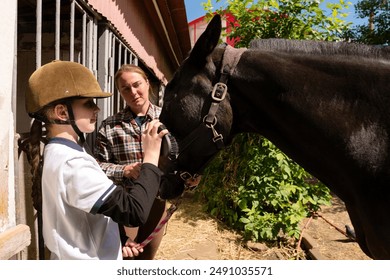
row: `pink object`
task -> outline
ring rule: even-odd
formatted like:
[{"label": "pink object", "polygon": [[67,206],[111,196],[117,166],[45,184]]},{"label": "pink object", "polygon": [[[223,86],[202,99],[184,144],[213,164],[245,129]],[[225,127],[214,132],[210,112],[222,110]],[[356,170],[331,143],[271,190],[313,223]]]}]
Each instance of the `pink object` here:
[{"label": "pink object", "polygon": [[168,221],[176,210],[177,210],[177,206],[173,204],[172,204],[168,210],[167,209],[167,214],[165,218],[161,221],[151,234],[141,243],[140,244],[141,248],[144,248],[156,235]]}]

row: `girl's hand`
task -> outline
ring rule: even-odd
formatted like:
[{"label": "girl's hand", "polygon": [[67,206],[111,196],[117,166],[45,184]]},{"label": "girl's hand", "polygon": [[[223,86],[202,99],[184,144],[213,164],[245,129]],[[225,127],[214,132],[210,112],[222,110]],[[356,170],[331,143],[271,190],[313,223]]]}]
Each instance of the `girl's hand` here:
[{"label": "girl's hand", "polygon": [[123,258],[124,257],[134,257],[139,256],[139,254],[143,252],[143,248],[137,243],[128,238],[128,239],[122,249]]},{"label": "girl's hand", "polygon": [[163,124],[156,119],[149,122],[142,136],[142,140],[144,151],[144,158],[143,163],[150,163],[158,166],[158,162],[160,153],[162,138],[164,135],[168,133],[168,129],[164,129],[158,133],[158,129],[161,124]]}]

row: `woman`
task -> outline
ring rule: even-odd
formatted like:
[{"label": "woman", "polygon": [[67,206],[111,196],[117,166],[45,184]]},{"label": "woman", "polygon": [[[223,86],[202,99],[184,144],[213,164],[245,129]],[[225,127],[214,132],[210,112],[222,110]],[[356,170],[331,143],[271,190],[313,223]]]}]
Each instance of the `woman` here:
[{"label": "woman", "polygon": [[[141,164],[144,160],[146,148],[141,137],[147,126],[153,119],[158,118],[161,111],[161,108],[151,103],[149,99],[150,87],[149,81],[144,71],[139,67],[135,65],[123,65],[114,76],[115,84],[126,104],[125,108],[119,112],[103,121],[98,131],[94,154],[102,169],[106,172],[107,176],[120,185],[127,185],[139,177]],[[122,230],[122,241],[125,242],[127,238],[139,242],[144,241],[153,231],[158,224],[160,220],[164,218],[164,214],[166,207],[165,201],[156,199],[154,203],[147,222],[138,228],[132,228],[126,227],[124,233]],[[153,259],[161,242],[165,230],[161,230],[145,248],[144,252],[136,258],[138,259]]]},{"label": "woman", "polygon": [[[119,259],[136,256],[144,250],[136,242],[129,242],[127,247],[122,248],[117,223],[129,226],[138,226],[145,223],[157,193],[162,172],[157,168],[162,138],[168,130],[157,133],[159,123],[156,119],[149,123],[141,137],[145,150],[143,164],[138,167],[139,173],[138,179],[133,181],[133,185],[126,188],[114,184],[101,169],[96,160],[83,150],[84,133],[94,132],[99,109],[94,102],[94,98],[105,98],[112,95],[102,91],[94,76],[86,67],[74,62],[54,61],[43,66],[35,71],[29,79],[29,91],[26,97],[26,110],[33,119],[27,157],[32,165],[33,181],[36,187],[42,185],[42,202],[34,203],[39,211],[42,206],[43,234],[45,244],[51,253],[51,259]],[[40,154],[40,142],[42,138],[42,123],[44,123],[48,141],[44,148],[43,158]]]}]

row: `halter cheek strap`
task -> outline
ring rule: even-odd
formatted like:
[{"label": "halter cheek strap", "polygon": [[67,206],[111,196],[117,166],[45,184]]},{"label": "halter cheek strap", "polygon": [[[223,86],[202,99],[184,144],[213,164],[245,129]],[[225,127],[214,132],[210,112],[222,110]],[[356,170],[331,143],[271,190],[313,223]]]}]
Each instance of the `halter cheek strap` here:
[{"label": "halter cheek strap", "polygon": [[215,84],[211,93],[212,102],[210,106],[208,114],[204,118],[204,122],[208,128],[212,129],[213,135],[213,141],[217,146],[220,150],[224,147],[222,135],[217,133],[214,127],[217,122],[216,114],[219,106],[220,102],[224,100],[226,96],[227,92],[227,84],[228,80],[233,73],[241,57],[242,53],[246,51],[246,48],[241,48],[237,49],[227,45],[224,52],[219,82]]},{"label": "halter cheek strap", "polygon": [[[179,143],[180,153],[187,149],[202,135],[204,135],[203,130],[211,129],[213,135],[212,140],[217,150],[218,151],[224,148],[225,146],[222,134],[218,133],[215,127],[217,123],[217,119],[216,114],[220,104],[225,98],[227,94],[227,83],[234,71],[242,55],[247,49],[245,48],[241,48],[237,49],[227,45],[225,49],[223,57],[219,82],[215,84],[211,93],[211,104],[208,113],[204,117],[202,123]],[[196,174],[191,173],[187,171],[178,171],[180,178],[184,181],[191,178],[195,178],[205,167],[208,164],[206,163],[200,167]],[[180,155],[179,153],[177,160],[178,162],[180,159]]]},{"label": "halter cheek strap", "polygon": [[224,54],[222,62],[220,82],[226,84],[229,78],[233,73],[237,65],[238,64],[242,54],[248,49],[246,48],[235,48],[227,44]]}]

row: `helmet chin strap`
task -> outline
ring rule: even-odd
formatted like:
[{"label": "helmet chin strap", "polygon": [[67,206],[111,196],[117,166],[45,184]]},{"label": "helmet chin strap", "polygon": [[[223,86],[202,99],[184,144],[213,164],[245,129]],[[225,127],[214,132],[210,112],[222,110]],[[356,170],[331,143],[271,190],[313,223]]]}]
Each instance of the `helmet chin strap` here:
[{"label": "helmet chin strap", "polygon": [[69,119],[64,121],[65,120],[51,120],[50,123],[65,125],[69,124],[71,125],[73,129],[79,137],[79,144],[84,145],[85,141],[85,137],[83,132],[81,132],[77,125],[75,120],[73,111],[72,106],[70,101],[65,102],[69,116]]},{"label": "helmet chin strap", "polygon": [[71,104],[71,102],[66,102],[66,104],[69,116],[69,121],[72,127],[76,133],[79,137],[79,142],[82,146],[85,142],[85,138],[84,133],[80,131],[80,130],[76,124],[75,118],[74,117],[73,110]]}]

